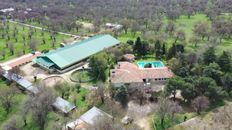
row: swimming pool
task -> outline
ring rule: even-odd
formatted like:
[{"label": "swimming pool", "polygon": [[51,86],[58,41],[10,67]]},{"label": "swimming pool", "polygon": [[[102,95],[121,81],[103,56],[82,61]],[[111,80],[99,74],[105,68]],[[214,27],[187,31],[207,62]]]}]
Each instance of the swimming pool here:
[{"label": "swimming pool", "polygon": [[140,68],[153,68],[164,67],[164,65],[162,61],[153,61],[151,62],[137,62],[137,64],[139,67]]}]

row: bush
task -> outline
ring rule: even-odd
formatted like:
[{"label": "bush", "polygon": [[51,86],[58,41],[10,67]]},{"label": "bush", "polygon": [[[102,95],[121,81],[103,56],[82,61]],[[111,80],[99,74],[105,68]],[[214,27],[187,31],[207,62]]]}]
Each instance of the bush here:
[{"label": "bush", "polygon": [[6,119],[7,115],[7,113],[3,107],[0,107],[0,122],[2,122]]},{"label": "bush", "polygon": [[84,94],[83,96],[82,94],[81,101],[85,101],[86,98]]},{"label": "bush", "polygon": [[80,84],[78,84],[74,87],[76,88],[76,92],[79,93],[80,93],[80,88],[81,88]]}]

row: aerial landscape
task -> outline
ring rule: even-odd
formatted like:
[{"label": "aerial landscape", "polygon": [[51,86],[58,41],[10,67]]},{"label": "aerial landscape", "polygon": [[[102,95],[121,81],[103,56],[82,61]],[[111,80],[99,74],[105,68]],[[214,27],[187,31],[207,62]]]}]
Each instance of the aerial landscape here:
[{"label": "aerial landscape", "polygon": [[232,0],[0,0],[0,130],[232,130]]}]

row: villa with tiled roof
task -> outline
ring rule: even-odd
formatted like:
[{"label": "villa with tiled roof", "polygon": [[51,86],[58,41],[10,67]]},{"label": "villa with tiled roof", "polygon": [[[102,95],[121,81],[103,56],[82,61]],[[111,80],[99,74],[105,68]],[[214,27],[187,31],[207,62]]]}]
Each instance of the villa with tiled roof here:
[{"label": "villa with tiled roof", "polygon": [[165,66],[158,67],[142,68],[133,63],[127,62],[119,62],[116,66],[114,70],[113,68],[110,72],[110,82],[115,85],[118,86],[126,84],[136,83],[149,82],[160,81],[164,81],[169,78],[171,78],[173,75],[172,71],[167,67]]}]

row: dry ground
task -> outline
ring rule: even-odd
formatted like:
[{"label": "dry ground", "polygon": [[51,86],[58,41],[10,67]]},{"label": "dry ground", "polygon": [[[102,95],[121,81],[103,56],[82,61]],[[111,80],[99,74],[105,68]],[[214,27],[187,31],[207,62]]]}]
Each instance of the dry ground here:
[{"label": "dry ground", "polygon": [[[170,129],[171,130],[232,130],[232,102],[227,102],[227,105],[223,106],[212,111],[204,115],[198,116],[180,124]],[[224,114],[226,110],[229,113]],[[228,119],[225,118],[227,117]],[[219,120],[221,121],[218,121]]]},{"label": "dry ground", "polygon": [[137,125],[143,129],[144,130],[152,130],[150,126],[151,126],[151,115],[153,115],[154,111],[157,106],[155,103],[149,103],[141,106],[138,104],[132,101],[131,100],[128,104],[128,106],[127,115],[131,116],[133,119],[134,120],[133,123]]}]

